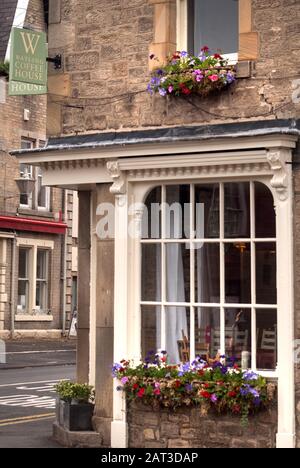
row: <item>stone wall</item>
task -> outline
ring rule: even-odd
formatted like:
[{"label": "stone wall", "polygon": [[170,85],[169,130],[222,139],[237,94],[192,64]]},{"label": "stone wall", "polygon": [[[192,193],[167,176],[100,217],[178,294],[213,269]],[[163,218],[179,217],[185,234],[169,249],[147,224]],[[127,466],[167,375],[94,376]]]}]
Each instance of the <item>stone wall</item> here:
[{"label": "stone wall", "polygon": [[[164,99],[159,96],[151,97],[145,92],[149,76],[149,53],[154,42],[157,17],[157,4],[175,3],[175,0],[114,0],[110,2],[103,0],[55,0],[49,26],[49,45],[51,54],[63,53],[63,70],[56,72],[51,68],[51,84],[49,102],[49,133],[54,134],[68,134],[148,127],[209,123],[268,118],[294,117],[300,114],[300,104],[291,100],[297,86],[296,79],[299,75],[300,45],[298,32],[300,23],[300,3],[296,0],[252,0],[252,32],[258,39],[257,59],[253,60],[249,77],[240,79],[227,90],[217,95],[202,99],[195,97],[191,99]],[[161,30],[168,25],[162,21]]]},{"label": "stone wall", "polygon": [[201,415],[199,408],[180,408],[173,412],[167,409],[153,411],[153,409],[140,403],[130,403],[128,412],[129,442],[129,448],[275,448],[276,444],[277,414],[275,410],[264,412],[249,418],[249,423],[246,429],[242,427],[239,417],[210,414],[206,416]]}]

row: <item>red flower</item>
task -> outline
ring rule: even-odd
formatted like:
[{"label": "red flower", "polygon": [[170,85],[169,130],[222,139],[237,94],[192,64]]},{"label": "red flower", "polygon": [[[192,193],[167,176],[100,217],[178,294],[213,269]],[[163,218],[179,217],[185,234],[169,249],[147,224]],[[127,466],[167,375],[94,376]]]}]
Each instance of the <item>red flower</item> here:
[{"label": "red flower", "polygon": [[177,51],[177,52],[173,54],[172,58],[175,60],[180,59],[180,52]]},{"label": "red flower", "polygon": [[209,383],[205,383],[204,386],[205,388],[209,388],[210,386],[210,384]]},{"label": "red flower", "polygon": [[188,89],[184,83],[180,83],[179,85],[180,89],[183,94],[187,95],[191,94],[191,90],[189,88]]},{"label": "red flower", "polygon": [[181,386],[181,382],[178,380],[176,380],[175,383],[175,387],[178,388]]},{"label": "red flower", "polygon": [[201,49],[201,51],[206,52],[210,51],[209,50],[209,47],[207,46],[203,46]]},{"label": "red flower", "polygon": [[233,398],[236,397],[237,393],[234,391],[230,391],[228,394],[228,396]]},{"label": "red flower", "polygon": [[220,54],[216,53],[215,55],[214,53],[214,58],[217,59],[221,59],[222,61],[223,58]]},{"label": "red flower", "polygon": [[139,388],[139,386],[136,382],[133,386],[134,391],[135,390]]},{"label": "red flower", "polygon": [[240,413],[241,409],[240,405],[236,404],[234,406],[233,404],[232,411],[234,413],[238,413],[236,414]]},{"label": "red flower", "polygon": [[209,392],[205,391],[201,391],[201,395],[203,398],[210,399],[211,395]]},{"label": "red flower", "polygon": [[141,398],[144,396],[145,390],[146,389],[142,388],[138,391],[137,395],[140,399]]}]

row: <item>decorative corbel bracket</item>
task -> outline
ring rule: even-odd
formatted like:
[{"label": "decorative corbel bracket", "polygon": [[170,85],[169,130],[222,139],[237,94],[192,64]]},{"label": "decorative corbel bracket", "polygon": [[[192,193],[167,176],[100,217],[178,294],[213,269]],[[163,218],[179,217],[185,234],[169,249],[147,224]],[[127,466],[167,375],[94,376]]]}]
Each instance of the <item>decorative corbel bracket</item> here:
[{"label": "decorative corbel bracket", "polygon": [[284,148],[275,148],[268,151],[267,155],[267,159],[273,173],[273,176],[271,180],[271,185],[276,191],[280,200],[283,201],[288,198],[289,186],[289,178],[290,168],[288,164],[291,160],[291,150]]},{"label": "decorative corbel bracket", "polygon": [[113,180],[113,184],[110,188],[110,192],[115,195],[121,195],[126,193],[126,180],[124,172],[120,169],[119,162],[115,160],[113,161],[108,161],[106,167],[107,165],[107,170],[110,176]]}]

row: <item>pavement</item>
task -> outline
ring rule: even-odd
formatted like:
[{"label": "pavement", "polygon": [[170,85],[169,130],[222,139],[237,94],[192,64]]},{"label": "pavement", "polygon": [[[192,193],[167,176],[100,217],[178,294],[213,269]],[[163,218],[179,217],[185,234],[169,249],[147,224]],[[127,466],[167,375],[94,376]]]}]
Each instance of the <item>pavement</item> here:
[{"label": "pavement", "polygon": [[28,341],[9,341],[5,343],[6,351],[6,363],[0,364],[0,448],[61,448],[58,444],[51,439],[52,431],[52,425],[55,419],[55,401],[56,395],[53,387],[59,381],[65,379],[75,380],[75,341]]}]

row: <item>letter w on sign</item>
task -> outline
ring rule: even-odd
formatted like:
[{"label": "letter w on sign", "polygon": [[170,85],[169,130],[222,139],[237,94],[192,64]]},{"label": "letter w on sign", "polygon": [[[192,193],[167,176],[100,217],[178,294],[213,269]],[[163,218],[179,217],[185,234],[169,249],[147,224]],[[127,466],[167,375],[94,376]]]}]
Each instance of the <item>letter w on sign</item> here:
[{"label": "letter w on sign", "polygon": [[40,36],[36,34],[28,32],[23,31],[21,32],[20,32],[25,50],[27,55],[29,52],[33,55],[34,55],[39,41],[40,40]]}]

